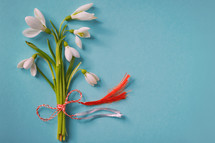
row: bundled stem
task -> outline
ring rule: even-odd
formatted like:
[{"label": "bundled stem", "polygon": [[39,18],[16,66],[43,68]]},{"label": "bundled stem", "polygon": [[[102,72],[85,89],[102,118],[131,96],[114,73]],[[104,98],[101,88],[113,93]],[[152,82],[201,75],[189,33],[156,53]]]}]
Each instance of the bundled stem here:
[{"label": "bundled stem", "polygon": [[[63,29],[62,30],[61,32],[61,27],[64,21],[60,24],[59,34],[56,28],[52,22],[51,22],[55,30],[56,34],[55,34],[53,30],[52,31],[56,44],[56,55],[55,59],[56,63],[56,92],[57,104],[63,104],[65,101],[67,89],[66,91],[66,78],[64,70],[64,65],[62,55],[62,42],[65,37],[64,35],[64,31],[66,27],[65,25]],[[66,126],[65,113],[64,115],[62,111],[58,114],[58,124],[57,139],[61,141],[63,140],[64,141],[66,137]],[[69,66],[70,71],[66,73],[68,74],[67,76],[71,74],[69,73],[72,69],[72,66],[73,65]]]},{"label": "bundled stem", "polygon": [[[59,32],[53,23],[54,22],[50,21],[53,27],[53,29],[51,29],[51,34],[53,35],[56,45],[55,54],[53,51],[50,44],[49,40],[47,38],[47,42],[49,50],[52,56],[52,58],[42,50],[37,47],[32,43],[26,41],[27,45],[31,47],[33,49],[39,53],[35,53],[42,58],[47,62],[52,74],[53,84],[40,69],[41,68],[37,67],[38,72],[42,75],[54,91],[56,95],[57,104],[64,104],[70,83],[72,78],[77,71],[79,66],[80,66],[81,62],[73,69],[75,58],[72,59],[66,72],[65,72],[63,59],[62,52],[63,43],[62,45],[63,39],[67,36],[64,36],[67,25],[65,25],[62,29],[63,22],[66,20],[63,20],[60,25]],[[65,141],[66,135],[66,125],[65,114],[61,111],[58,115],[58,122],[57,139],[61,141]]]}]

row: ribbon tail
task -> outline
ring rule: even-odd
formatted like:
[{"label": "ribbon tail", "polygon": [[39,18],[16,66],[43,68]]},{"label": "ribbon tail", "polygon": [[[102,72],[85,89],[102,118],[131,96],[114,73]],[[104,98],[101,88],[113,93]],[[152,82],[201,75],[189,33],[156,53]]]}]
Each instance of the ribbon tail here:
[{"label": "ribbon tail", "polygon": [[[75,118],[79,120],[86,119],[91,119],[101,117],[113,117],[120,118],[122,117],[122,113],[121,115],[120,111],[114,109],[108,108],[95,108],[84,112],[78,113],[77,113],[73,116],[86,116],[88,117],[85,117]],[[98,114],[89,116],[88,115],[93,113],[96,112],[99,111],[108,111],[113,113],[105,114]]]},{"label": "ribbon tail", "polygon": [[97,105],[102,104],[115,102],[126,98],[127,94],[127,91],[126,93],[125,89],[129,81],[130,76],[129,74],[125,74],[125,75],[121,82],[109,92],[106,96],[101,99],[96,101],[84,102],[78,102],[81,104],[89,106]]}]

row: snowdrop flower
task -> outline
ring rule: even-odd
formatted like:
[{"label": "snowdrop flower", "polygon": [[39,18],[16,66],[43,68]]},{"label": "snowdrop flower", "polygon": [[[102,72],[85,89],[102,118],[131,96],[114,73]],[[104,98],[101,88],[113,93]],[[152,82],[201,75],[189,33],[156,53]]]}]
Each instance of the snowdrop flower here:
[{"label": "snowdrop flower", "polygon": [[93,6],[93,3],[88,3],[90,4],[86,4],[81,6],[77,9],[69,16],[68,15],[65,19],[68,21],[69,20],[73,20],[71,19],[86,21],[95,19],[98,18],[94,16],[94,13],[90,13],[86,12],[85,11],[89,9]]},{"label": "snowdrop flower", "polygon": [[66,60],[70,62],[71,61],[73,56],[77,58],[80,58],[80,56],[79,52],[75,49],[67,45],[69,44],[65,41],[64,40],[65,52],[65,58],[68,59]]},{"label": "snowdrop flower", "polygon": [[42,13],[36,8],[35,7],[34,12],[35,17],[31,16],[29,16],[25,17],[25,19],[26,23],[31,27],[27,29],[26,28],[23,32],[23,35],[27,37],[32,38],[36,36],[41,32],[43,31],[49,34],[52,32],[46,27],[45,19]]},{"label": "snowdrop flower", "polygon": [[17,68],[21,68],[28,69],[30,68],[30,71],[32,76],[36,76],[37,70],[37,69],[34,59],[35,61],[36,55],[33,55],[33,56],[27,59],[25,59],[18,63]]},{"label": "snowdrop flower", "polygon": [[80,38],[78,37],[85,38],[90,38],[90,33],[87,31],[91,28],[87,27],[81,27],[80,29],[72,30],[74,29],[69,30],[70,32],[75,34],[75,43],[76,43],[78,47],[82,49],[82,43]]},{"label": "snowdrop flower", "polygon": [[92,86],[96,85],[98,83],[96,82],[100,80],[97,75],[93,74],[95,73],[87,72],[86,70],[82,69],[81,71],[84,75],[87,82]]},{"label": "snowdrop flower", "polygon": [[79,36],[83,38],[90,38],[90,33],[87,31],[91,28],[87,27],[82,27],[76,30],[74,30],[74,34]]}]

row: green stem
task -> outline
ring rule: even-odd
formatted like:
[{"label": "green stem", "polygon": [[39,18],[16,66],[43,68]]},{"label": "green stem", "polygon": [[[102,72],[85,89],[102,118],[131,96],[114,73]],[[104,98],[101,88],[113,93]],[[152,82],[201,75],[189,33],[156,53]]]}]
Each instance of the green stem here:
[{"label": "green stem", "polygon": [[51,71],[53,81],[54,85],[54,89],[55,87],[56,82],[54,73],[51,65],[47,59],[42,55],[40,53],[36,53],[36,55],[38,55],[44,59],[48,64],[49,67]]},{"label": "green stem", "polygon": [[68,82],[70,74],[72,70],[73,64],[74,66],[75,57],[72,57],[72,60],[71,60],[68,68],[66,74],[66,84]]},{"label": "green stem", "polygon": [[54,86],[51,82],[40,69],[41,68],[37,67],[37,70],[44,78],[49,84],[54,91],[55,91]]},{"label": "green stem", "polygon": [[[61,66],[62,70],[61,69],[62,73],[62,91],[63,89],[62,94],[62,103],[66,102],[65,101],[66,95],[65,91],[66,93],[65,84],[65,78],[64,67],[63,60],[62,63],[62,68]],[[62,114],[63,118],[62,116],[62,135],[64,139],[65,137],[66,130],[66,126],[65,123],[66,125],[65,120],[65,114]],[[62,60],[62,58],[60,59]]]},{"label": "green stem", "polygon": [[62,30],[62,31],[60,35],[62,37],[65,31],[65,28],[68,26],[66,25],[65,25]]},{"label": "green stem", "polygon": [[61,29],[63,22],[64,24],[65,19],[61,22],[59,30],[59,35],[61,35]]},{"label": "green stem", "polygon": [[[56,95],[58,99],[58,104],[63,104],[65,101],[66,94],[65,93],[65,77],[63,61],[62,56],[62,42],[65,37],[64,35],[57,43],[56,50],[56,84],[57,90]],[[58,114],[58,135],[57,135],[60,141],[65,139],[65,116],[62,111]]]},{"label": "green stem", "polygon": [[54,53],[51,47],[49,40],[47,38],[47,41],[48,47],[52,56],[55,61],[56,59],[54,58],[56,58]]},{"label": "green stem", "polygon": [[51,29],[52,33],[51,33],[54,37],[56,45],[57,45],[58,40],[56,35],[54,31],[52,30],[54,29]]},{"label": "green stem", "polygon": [[[61,75],[62,69],[60,72],[60,78],[61,76],[60,80],[59,84],[60,83],[59,87],[60,85],[60,89],[59,100],[59,104],[63,104],[63,93],[62,80],[62,73]],[[62,110],[59,115],[60,117],[60,122],[59,123],[61,127],[60,128],[58,133],[62,135],[62,114],[63,116],[62,112]]]},{"label": "green stem", "polygon": [[66,87],[66,92],[67,94],[71,81],[72,77],[74,76],[78,69],[81,63],[80,61],[79,64],[75,67],[70,76]]},{"label": "green stem", "polygon": [[54,29],[57,35],[57,39],[60,39],[59,34],[57,29],[51,20],[50,21],[50,22]]},{"label": "green stem", "polygon": [[[57,104],[61,104],[60,101],[60,88],[61,82],[60,84],[61,80],[60,69],[61,64],[60,59],[60,48],[58,44],[56,46],[56,92]],[[61,120],[62,122],[61,115],[61,111],[58,115],[58,126],[57,137],[60,141],[61,129]]]},{"label": "green stem", "polygon": [[[54,29],[50,29],[52,30],[52,34],[54,37],[56,45],[56,54],[55,58],[56,64],[56,86],[56,94],[57,104],[64,104],[66,96],[66,87],[65,78],[64,65],[62,57],[62,43],[63,39],[67,36],[63,36],[63,33],[66,27],[66,25],[64,26],[62,32],[61,29],[62,25],[64,21],[65,20],[63,20],[60,26],[59,31],[59,33],[53,23],[50,21]],[[66,132],[65,114],[61,111],[58,115],[58,124],[57,139],[61,141],[64,140],[65,140]],[[55,30],[55,32],[53,31]]]},{"label": "green stem", "polygon": [[65,30],[65,32],[69,32],[69,30]]},{"label": "green stem", "polygon": [[54,68],[55,69],[56,68],[55,64],[57,64],[53,61],[55,60],[52,60],[50,56],[40,49],[38,48],[32,43],[26,41],[27,45],[31,47],[33,49],[39,53],[44,56],[44,58],[48,60],[52,65]]}]

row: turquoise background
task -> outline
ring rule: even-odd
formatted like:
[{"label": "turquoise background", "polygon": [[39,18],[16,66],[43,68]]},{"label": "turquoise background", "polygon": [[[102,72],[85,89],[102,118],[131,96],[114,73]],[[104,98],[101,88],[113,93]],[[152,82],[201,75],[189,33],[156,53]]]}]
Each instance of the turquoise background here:
[{"label": "turquoise background", "polygon": [[[131,84],[127,89],[132,90],[126,100],[111,104],[98,106],[99,107],[108,107],[120,110],[126,117],[122,119],[103,118],[87,121],[67,120],[68,142],[77,143],[141,143],[214,143],[215,119],[214,103],[215,83],[214,53],[215,13],[215,2],[211,0],[147,0],[77,0],[21,0],[0,0],[0,43],[1,47],[0,60],[1,74],[0,106],[1,110],[0,125],[0,139],[2,143],[53,143],[58,142],[56,138],[57,124],[57,118],[45,123],[39,119],[35,112],[38,105],[43,104],[56,105],[55,95],[49,86],[39,74],[35,78],[31,76],[29,70],[21,70],[16,68],[18,62],[36,53],[25,44],[25,40],[35,43],[38,47],[47,52],[46,38],[53,38],[44,33],[32,39],[27,38],[22,35],[22,31],[28,27],[24,20],[25,16],[33,16],[33,8],[38,8],[45,15],[47,26],[50,27],[49,18],[58,26],[62,19],[73,12],[78,6],[92,2],[96,5],[89,12],[94,12],[99,20],[86,22],[74,21],[69,23],[69,28],[78,28],[84,26],[88,26],[92,35],[92,39],[82,39],[84,50],[78,49],[74,42],[74,35],[68,36],[67,41],[80,52],[83,63],[81,67],[98,75],[102,79],[97,87],[92,87],[86,83],[83,75],[78,74],[72,84],[72,89],[80,89],[84,95],[84,101],[96,100],[102,97],[122,79],[123,75],[127,72],[131,75]],[[70,106],[73,114],[93,108],[74,104]],[[37,62],[45,73],[50,73],[46,63],[40,58]],[[43,115],[51,112],[43,110]]]}]

